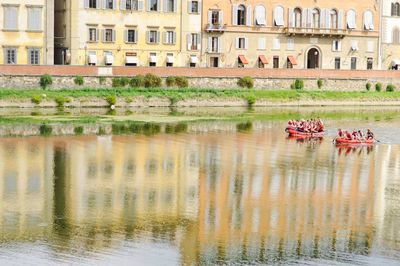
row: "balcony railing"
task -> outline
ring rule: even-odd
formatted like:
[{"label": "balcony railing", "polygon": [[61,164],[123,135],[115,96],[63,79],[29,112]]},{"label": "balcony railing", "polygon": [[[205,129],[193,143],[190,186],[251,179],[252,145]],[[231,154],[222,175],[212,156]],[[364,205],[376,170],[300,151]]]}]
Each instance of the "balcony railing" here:
[{"label": "balcony railing", "polygon": [[207,24],[207,26],[206,31],[211,32],[224,32],[226,29],[226,24],[215,23],[209,24],[211,23]]},{"label": "balcony railing", "polygon": [[313,28],[293,27],[286,27],[284,30],[287,35],[294,35],[315,36],[325,36],[340,37],[344,37],[346,34],[346,30],[342,29],[322,28]]}]

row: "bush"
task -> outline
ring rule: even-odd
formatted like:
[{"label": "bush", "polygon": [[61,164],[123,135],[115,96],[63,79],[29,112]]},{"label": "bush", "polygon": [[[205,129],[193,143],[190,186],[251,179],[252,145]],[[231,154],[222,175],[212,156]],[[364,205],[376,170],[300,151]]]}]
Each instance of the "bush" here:
[{"label": "bush", "polygon": [[115,95],[110,95],[106,97],[106,101],[108,102],[109,106],[114,105],[116,105],[117,99]]},{"label": "bush", "polygon": [[317,85],[320,90],[323,86],[323,80],[322,79],[318,79],[317,81]]},{"label": "bush", "polygon": [[238,82],[237,83],[238,86],[244,88],[253,88],[254,86],[254,79],[251,77],[245,76],[247,77],[243,77],[239,78]]},{"label": "bush", "polygon": [[113,77],[115,78],[112,78],[112,87],[121,87],[121,78],[117,77]]},{"label": "bush", "polygon": [[135,77],[131,78],[130,83],[129,83],[131,87],[142,87],[144,84],[144,77],[141,75],[136,75]]},{"label": "bush", "polygon": [[74,131],[75,135],[82,135],[84,130],[82,126],[78,126],[74,128]]},{"label": "bush", "polygon": [[130,83],[130,79],[126,77],[121,77],[120,80],[120,84],[123,88],[124,87]]},{"label": "bush", "polygon": [[46,124],[43,124],[39,127],[40,135],[44,136],[48,136],[52,134],[52,127]]},{"label": "bush", "polygon": [[295,90],[295,84],[293,83],[290,84],[290,89]]},{"label": "bush", "polygon": [[380,83],[376,83],[375,85],[375,89],[378,93],[379,92],[382,90],[382,84]]},{"label": "bush", "polygon": [[175,77],[175,84],[180,88],[187,88],[189,84],[188,85],[188,80],[187,78],[182,76],[177,76],[179,77]]},{"label": "bush", "polygon": [[388,84],[386,87],[386,92],[391,92],[395,91],[396,87],[392,84]]},{"label": "bush", "polygon": [[175,77],[170,77],[172,76],[166,78],[165,82],[168,87],[171,87],[175,85]]},{"label": "bush", "polygon": [[253,95],[251,95],[247,97],[248,108],[249,107],[253,107],[253,106],[256,102],[256,97]]},{"label": "bush", "polygon": [[160,77],[149,73],[145,75],[144,80],[144,87],[148,88],[161,87],[162,81],[162,79]]},{"label": "bush", "polygon": [[62,96],[57,96],[55,99],[56,104],[57,102],[57,107],[64,107],[64,105],[65,103],[69,103],[70,101],[70,99],[66,97]]},{"label": "bush", "polygon": [[40,77],[40,86],[44,89],[45,89],[52,84],[52,76],[48,74],[45,74]]},{"label": "bush", "polygon": [[369,82],[367,82],[365,86],[366,86],[366,90],[369,91],[370,91],[372,84]]},{"label": "bush", "polygon": [[81,76],[76,76],[74,79],[74,83],[79,86],[82,86],[84,83],[84,78]]},{"label": "bush", "polygon": [[40,95],[34,95],[33,97],[32,95],[31,101],[36,104],[40,104],[42,100],[42,96]]},{"label": "bush", "polygon": [[99,84],[102,85],[106,82],[106,78],[102,76],[100,76],[99,79]]},{"label": "bush", "polygon": [[301,79],[296,79],[294,83],[294,88],[297,90],[303,90],[304,88],[304,81]]}]

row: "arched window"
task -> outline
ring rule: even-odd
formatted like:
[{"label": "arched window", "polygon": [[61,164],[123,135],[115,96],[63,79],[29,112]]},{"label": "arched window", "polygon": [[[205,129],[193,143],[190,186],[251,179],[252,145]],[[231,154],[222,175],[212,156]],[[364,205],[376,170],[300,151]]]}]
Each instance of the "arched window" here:
[{"label": "arched window", "polygon": [[333,29],[337,29],[338,27],[338,14],[336,10],[334,9],[330,11],[330,23],[329,28]]},{"label": "arched window", "polygon": [[319,9],[316,9],[316,8],[312,10],[312,28],[320,28],[320,13]]},{"label": "arched window", "polygon": [[364,29],[369,31],[370,30],[374,30],[373,19],[373,15],[371,11],[367,10],[364,14]]},{"label": "arched window", "polygon": [[284,11],[282,6],[276,6],[274,9],[274,26],[284,26]]},{"label": "arched window", "polygon": [[255,7],[255,19],[256,25],[260,25],[265,26],[266,24],[266,10],[264,6],[260,5],[259,5]]},{"label": "arched window", "polygon": [[391,15],[394,16],[400,16],[400,3],[396,2],[397,3],[392,3],[391,6]]},{"label": "arched window", "polygon": [[237,11],[237,25],[245,25],[246,23],[246,9],[244,5],[239,5]]},{"label": "arched window", "polygon": [[392,43],[395,44],[400,44],[400,29],[397,27],[396,26],[393,30],[392,39]]},{"label": "arched window", "polygon": [[347,28],[350,29],[355,29],[356,27],[356,14],[354,10],[349,10],[347,13]]},{"label": "arched window", "polygon": [[302,12],[300,8],[295,8],[294,11],[294,27],[299,28],[301,27],[302,19]]}]

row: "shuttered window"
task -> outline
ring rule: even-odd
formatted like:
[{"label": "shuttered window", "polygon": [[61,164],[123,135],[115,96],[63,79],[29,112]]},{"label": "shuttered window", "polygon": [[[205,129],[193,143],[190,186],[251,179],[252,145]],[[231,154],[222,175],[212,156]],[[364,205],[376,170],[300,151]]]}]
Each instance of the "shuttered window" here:
[{"label": "shuttered window", "polygon": [[126,31],[125,29],[124,36],[124,41],[127,43],[137,43],[138,39],[138,33],[137,29],[127,29]]},{"label": "shuttered window", "polygon": [[364,29],[370,31],[370,30],[374,30],[373,20],[373,16],[372,12],[368,10],[364,14]]},{"label": "shuttered window", "polygon": [[40,49],[36,48],[29,48],[28,51],[28,63],[32,65],[39,65],[40,63]]},{"label": "shuttered window", "polygon": [[38,31],[42,30],[42,21],[41,23],[42,17],[42,8],[40,7],[31,7],[29,8],[28,9],[28,30],[33,31]]},{"label": "shuttered window", "polygon": [[292,38],[288,38],[287,41],[287,50],[294,50],[294,39]]},{"label": "shuttered window", "polygon": [[103,42],[115,42],[116,36],[116,31],[112,29],[106,29],[104,30],[103,31]]},{"label": "shuttered window", "polygon": [[265,50],[266,48],[266,38],[259,38],[258,41],[258,50]]},{"label": "shuttered window", "polygon": [[200,47],[200,34],[196,33],[191,33],[187,34],[187,49],[190,50],[198,50]]},{"label": "shuttered window", "polygon": [[99,30],[96,28],[89,28],[88,31],[88,41],[91,42],[97,42],[99,38]]},{"label": "shuttered window", "polygon": [[4,64],[16,64],[17,62],[17,49],[15,48],[5,48],[4,51]]},{"label": "shuttered window", "polygon": [[278,6],[274,8],[274,26],[284,26],[284,12],[283,7],[279,6]]},{"label": "shuttered window", "polygon": [[266,11],[264,6],[260,5],[259,5],[255,7],[255,19],[256,25],[263,26],[267,25],[266,24]]},{"label": "shuttered window", "polygon": [[279,50],[280,48],[280,40],[278,38],[274,38],[276,39],[273,39],[273,48],[271,49],[275,50]]},{"label": "shuttered window", "polygon": [[160,33],[156,30],[149,30],[146,35],[147,43],[151,44],[155,44],[159,43],[160,35]]},{"label": "shuttered window", "polygon": [[349,10],[347,13],[347,20],[346,18],[347,22],[347,28],[350,29],[356,29],[356,12],[353,10]]},{"label": "shuttered window", "polygon": [[188,13],[199,13],[199,1],[195,0],[193,1],[189,1],[188,4]]},{"label": "shuttered window", "polygon": [[17,30],[18,28],[18,7],[16,6],[5,6],[4,9],[4,29],[7,30]]},{"label": "shuttered window", "polygon": [[176,7],[177,3],[176,0],[164,0],[164,12],[176,12]]},{"label": "shuttered window", "polygon": [[176,33],[173,31],[165,31],[164,34],[164,44],[175,44],[176,42]]}]

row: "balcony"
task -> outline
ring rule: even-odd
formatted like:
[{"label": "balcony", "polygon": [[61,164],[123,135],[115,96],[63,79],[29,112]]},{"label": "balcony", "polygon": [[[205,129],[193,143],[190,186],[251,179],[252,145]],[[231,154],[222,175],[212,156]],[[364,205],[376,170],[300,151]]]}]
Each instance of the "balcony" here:
[{"label": "balcony", "polygon": [[211,23],[207,24],[206,31],[209,32],[224,32],[226,30],[227,26],[226,24],[215,23],[211,24],[209,24]]},{"label": "balcony", "polygon": [[346,30],[342,29],[314,28],[293,27],[287,27],[283,29],[287,36],[293,36],[297,35],[304,36],[311,36],[328,37],[343,38],[346,34]]}]

